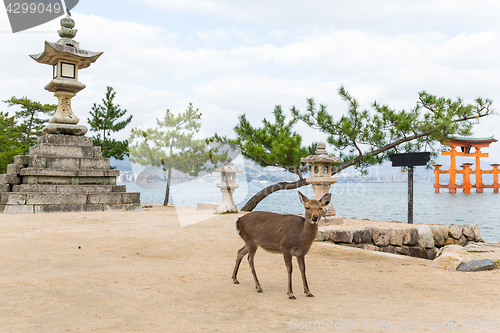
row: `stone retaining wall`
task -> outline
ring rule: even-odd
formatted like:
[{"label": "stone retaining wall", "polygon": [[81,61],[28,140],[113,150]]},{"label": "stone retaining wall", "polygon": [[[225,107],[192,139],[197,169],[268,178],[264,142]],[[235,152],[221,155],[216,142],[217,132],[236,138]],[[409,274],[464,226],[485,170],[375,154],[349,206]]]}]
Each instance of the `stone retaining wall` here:
[{"label": "stone retaining wall", "polygon": [[484,242],[481,237],[479,229],[476,225],[446,225],[442,224],[432,225],[421,224],[412,226],[388,228],[376,227],[370,227],[354,230],[319,230],[316,239],[318,241],[330,241],[340,245],[404,255],[433,260],[441,247],[453,244],[464,246],[471,243]]}]

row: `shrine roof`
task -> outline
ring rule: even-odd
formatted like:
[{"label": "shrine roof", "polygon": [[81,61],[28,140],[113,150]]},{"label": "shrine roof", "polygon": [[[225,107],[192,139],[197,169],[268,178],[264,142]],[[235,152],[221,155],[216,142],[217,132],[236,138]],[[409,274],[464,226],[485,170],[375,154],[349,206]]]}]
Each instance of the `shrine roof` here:
[{"label": "shrine roof", "polygon": [[493,137],[495,136],[490,136],[488,137],[481,138],[461,137],[451,137],[449,138],[449,142],[460,143],[470,144],[487,143],[497,142],[498,140]]}]

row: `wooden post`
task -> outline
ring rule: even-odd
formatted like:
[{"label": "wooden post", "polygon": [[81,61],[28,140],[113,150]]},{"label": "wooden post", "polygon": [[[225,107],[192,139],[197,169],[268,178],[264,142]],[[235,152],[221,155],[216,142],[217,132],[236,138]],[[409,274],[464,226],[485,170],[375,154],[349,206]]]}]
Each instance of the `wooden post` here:
[{"label": "wooden post", "polygon": [[463,171],[463,192],[467,194],[470,194],[471,187],[470,176],[471,171],[470,166],[473,164],[467,163],[466,163],[462,165]]},{"label": "wooden post", "polygon": [[408,170],[408,223],[411,224],[413,223],[413,173],[414,167],[409,165]]},{"label": "wooden post", "polygon": [[434,186],[435,190],[435,193],[439,193],[440,185],[439,174],[440,176],[440,169],[441,165],[434,165],[435,171],[434,169],[435,178],[435,182]]},{"label": "wooden post", "polygon": [[483,193],[483,187],[484,185],[482,179],[482,171],[480,166],[480,162],[481,152],[480,147],[475,147],[476,167],[475,172],[475,176],[476,180],[475,181],[476,189],[476,193]]},{"label": "wooden post", "polygon": [[448,186],[449,190],[449,193],[456,193],[456,151],[455,146],[451,146],[450,156],[451,158],[450,162],[449,177],[449,182]]},{"label": "wooden post", "polygon": [[499,183],[498,179],[499,169],[499,164],[491,164],[493,168],[493,179],[494,177],[493,184],[493,192],[495,193],[499,193]]}]

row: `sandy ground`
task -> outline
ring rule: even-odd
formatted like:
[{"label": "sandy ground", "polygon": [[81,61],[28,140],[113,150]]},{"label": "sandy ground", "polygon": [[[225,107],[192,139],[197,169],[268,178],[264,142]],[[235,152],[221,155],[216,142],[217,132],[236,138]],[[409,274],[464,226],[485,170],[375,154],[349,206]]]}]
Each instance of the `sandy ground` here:
[{"label": "sandy ground", "polygon": [[315,324],[315,331],[366,332],[437,332],[456,331],[491,332],[500,331],[500,270],[470,273],[431,269],[427,260],[372,252],[315,242],[306,258],[307,275],[314,298],[307,298],[303,293],[299,270],[294,259],[294,291],[297,299],[293,301],[286,297],[287,276],[282,256],[258,250],[255,267],[265,293],[257,293],[245,259],[239,273],[240,285],[233,284],[231,278],[236,252],[244,244],[233,228],[238,214],[218,215],[183,207],[154,207],[143,212],[128,212],[64,213],[28,215],[0,215],[0,332],[270,332],[311,331]]}]

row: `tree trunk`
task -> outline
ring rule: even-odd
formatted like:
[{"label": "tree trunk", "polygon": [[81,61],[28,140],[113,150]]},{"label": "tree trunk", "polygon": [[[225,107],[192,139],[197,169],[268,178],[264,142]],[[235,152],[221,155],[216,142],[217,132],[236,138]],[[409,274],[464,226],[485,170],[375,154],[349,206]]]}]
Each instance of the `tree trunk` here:
[{"label": "tree trunk", "polygon": [[171,180],[171,175],[172,167],[169,167],[168,170],[167,180],[166,191],[165,197],[163,205],[166,206],[168,205],[169,199],[170,186]]},{"label": "tree trunk", "polygon": [[248,201],[241,210],[244,211],[251,211],[265,198],[269,195],[277,191],[285,189],[289,190],[298,188],[303,186],[308,185],[305,179],[301,179],[294,182],[280,182],[269,186],[263,189],[257,193],[251,198]]}]

